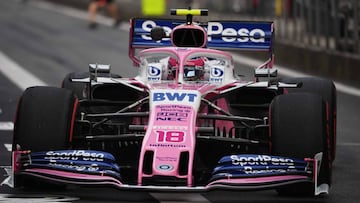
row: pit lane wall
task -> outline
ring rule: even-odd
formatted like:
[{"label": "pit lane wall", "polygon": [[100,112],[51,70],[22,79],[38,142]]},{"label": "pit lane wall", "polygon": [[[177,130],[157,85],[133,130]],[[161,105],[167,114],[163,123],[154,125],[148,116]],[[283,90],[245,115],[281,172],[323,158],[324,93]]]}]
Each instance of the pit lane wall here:
[{"label": "pit lane wall", "polygon": [[[279,35],[276,37],[275,50],[275,64],[288,67],[305,73],[312,74],[345,83],[345,84],[354,85],[360,87],[360,56],[357,54],[351,54],[344,52],[336,51],[320,47],[309,46],[302,44],[298,44],[289,40],[282,39]],[[130,18],[135,16],[138,17],[142,15],[141,10],[141,0],[116,0],[116,2],[119,6],[120,14],[124,20],[128,20]],[[90,0],[45,0],[55,3],[61,4],[86,10]],[[215,19],[230,20],[236,19],[235,15],[229,16],[209,11],[211,19]],[[184,8],[184,2],[179,3],[179,1],[171,0],[167,0],[168,6],[167,4],[168,9],[173,8]],[[254,57],[259,57],[250,53],[244,53],[247,55]],[[265,56],[260,56],[262,60]]]}]

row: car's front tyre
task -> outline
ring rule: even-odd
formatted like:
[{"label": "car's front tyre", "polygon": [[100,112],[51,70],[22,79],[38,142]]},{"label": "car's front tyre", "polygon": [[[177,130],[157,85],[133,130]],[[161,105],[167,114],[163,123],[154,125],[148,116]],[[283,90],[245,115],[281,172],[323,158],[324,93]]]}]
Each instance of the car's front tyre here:
[{"label": "car's front tyre", "polygon": [[[13,151],[18,150],[31,150],[31,152],[41,151],[56,150],[69,149],[71,142],[74,124],[74,117],[76,112],[77,100],[74,95],[73,92],[65,89],[53,87],[31,87],[25,90],[19,101],[15,121],[13,139]],[[35,186],[35,183],[30,183],[15,175],[15,188],[29,183],[29,186]]]},{"label": "car's front tyre", "polygon": [[[293,94],[286,94],[275,97],[270,106],[270,135],[271,145],[270,147],[272,155],[291,157],[300,159],[309,158],[313,158],[317,154],[321,152],[323,153],[322,162],[320,168],[320,173],[318,179],[318,185],[323,184],[331,185],[331,162],[328,155],[329,154],[327,142],[326,117],[326,107],[322,98],[318,95],[306,93],[295,93]],[[314,195],[314,183],[305,184],[299,184],[289,185],[276,189],[282,195]]]}]

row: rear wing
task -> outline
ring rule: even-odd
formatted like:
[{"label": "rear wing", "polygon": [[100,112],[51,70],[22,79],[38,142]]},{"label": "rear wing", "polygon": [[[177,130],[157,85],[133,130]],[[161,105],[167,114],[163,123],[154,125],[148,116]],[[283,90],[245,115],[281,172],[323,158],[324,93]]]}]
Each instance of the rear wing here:
[{"label": "rear wing", "polygon": [[[269,52],[269,60],[264,63],[261,67],[262,70],[271,68],[273,63],[273,50],[274,28],[273,22],[262,22],[240,21],[210,21],[206,23],[192,23],[203,27],[207,35],[207,41],[205,47],[219,49],[231,49],[253,51],[262,51]],[[187,23],[185,20],[168,19],[132,18],[130,25],[129,56],[134,61],[134,65],[140,63],[135,56],[135,49],[142,49],[156,47],[174,46],[171,40],[171,34],[175,27]],[[165,36],[160,40],[154,41],[151,36],[151,30],[156,27],[162,27],[165,32]],[[270,72],[266,72],[267,77]],[[257,75],[261,77],[261,73]]]},{"label": "rear wing", "polygon": [[[206,31],[208,36],[207,47],[212,48],[221,48],[225,49],[230,48],[261,51],[270,51],[272,44],[274,31],[272,22],[258,22],[236,21],[210,21],[205,24],[200,24]],[[173,46],[170,39],[171,31],[177,26],[185,23],[185,21],[178,20],[134,18],[131,22],[131,28],[130,32],[131,40],[131,46],[134,48],[146,48],[168,46]],[[166,33],[166,37],[164,39],[157,41],[152,40],[150,34],[153,27],[163,27]]]}]

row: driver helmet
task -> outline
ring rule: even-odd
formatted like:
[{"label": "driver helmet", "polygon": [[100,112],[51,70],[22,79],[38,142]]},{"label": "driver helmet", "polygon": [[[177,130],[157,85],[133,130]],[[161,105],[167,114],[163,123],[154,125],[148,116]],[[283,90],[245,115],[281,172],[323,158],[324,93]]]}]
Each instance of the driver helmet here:
[{"label": "driver helmet", "polygon": [[201,58],[197,58],[195,59],[187,60],[184,66],[184,80],[187,81],[196,81],[203,80],[204,78],[204,60]]},{"label": "driver helmet", "polygon": [[168,61],[168,73],[167,78],[168,80],[172,80],[176,78],[176,71],[178,68],[178,61],[175,59],[171,57],[170,57]]}]

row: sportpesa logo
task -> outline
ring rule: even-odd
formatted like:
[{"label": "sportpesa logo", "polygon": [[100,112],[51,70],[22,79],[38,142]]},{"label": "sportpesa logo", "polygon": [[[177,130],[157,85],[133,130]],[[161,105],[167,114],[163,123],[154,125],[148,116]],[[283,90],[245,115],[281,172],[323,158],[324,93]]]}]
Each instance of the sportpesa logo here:
[{"label": "sportpesa logo", "polygon": [[[212,22],[208,22],[208,26],[206,28],[208,36],[208,41],[211,42],[212,40],[212,36],[220,35],[223,42],[234,42],[236,41],[246,43],[244,42],[260,43],[264,43],[266,34],[262,28],[238,27],[239,25],[235,22],[231,24],[231,23]],[[168,37],[172,31],[171,23],[165,22],[166,25],[157,25],[155,21],[151,20],[146,20],[142,22],[141,27],[143,31],[148,33],[151,32],[152,28],[159,26],[163,27],[164,31]],[[150,36],[146,35],[142,35],[141,38],[145,40],[152,40]],[[164,38],[163,41],[170,40],[169,38]]]},{"label": "sportpesa logo", "polygon": [[104,161],[105,155],[104,153],[92,151],[78,150],[64,150],[62,151],[50,151],[46,152],[46,154],[45,159],[58,160],[75,160],[94,161]]},{"label": "sportpesa logo", "polygon": [[286,166],[294,166],[294,160],[289,158],[278,157],[265,155],[251,155],[245,156],[235,155],[231,155],[230,158],[232,162],[233,165],[246,166],[266,165],[272,165],[277,166],[275,165]]}]

